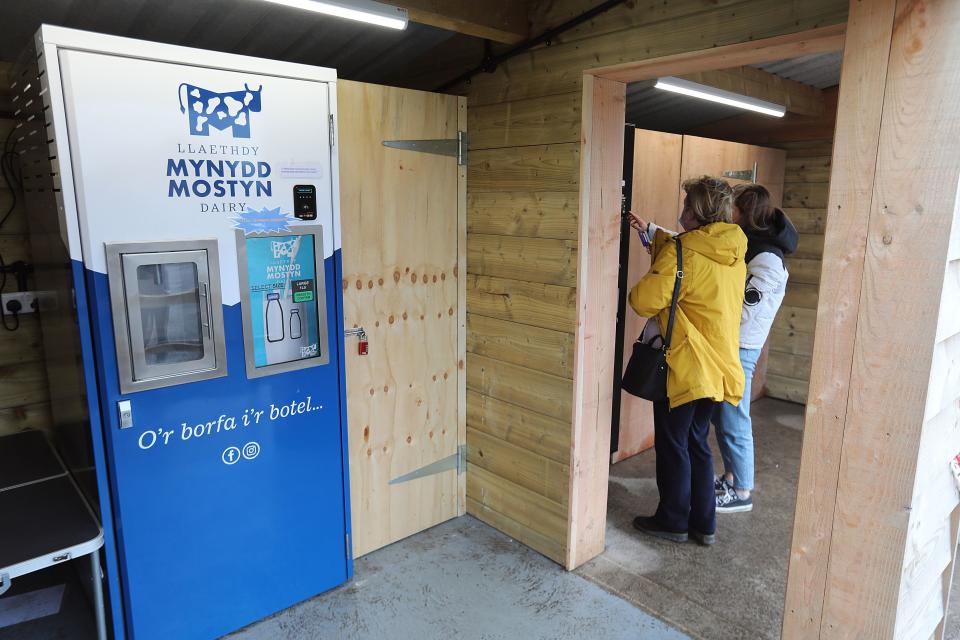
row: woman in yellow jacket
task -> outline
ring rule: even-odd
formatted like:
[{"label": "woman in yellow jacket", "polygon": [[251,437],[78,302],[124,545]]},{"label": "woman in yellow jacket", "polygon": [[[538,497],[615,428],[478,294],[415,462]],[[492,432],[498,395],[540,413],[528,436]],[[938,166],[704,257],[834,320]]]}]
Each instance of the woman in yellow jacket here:
[{"label": "woman in yellow jacket", "polygon": [[[745,379],[739,358],[739,332],[746,274],[745,260],[747,240],[739,226],[731,223],[733,199],[731,187],[724,181],[706,176],[684,182],[685,198],[680,220],[682,228],[683,274],[668,360],[667,401],[654,404],[656,478],[661,501],[654,516],[634,518],[634,527],[644,533],[681,543],[691,537],[703,546],[715,543],[716,520],[713,458],[708,441],[710,420],[717,402],[738,403],[743,395]],[[631,224],[652,237],[653,267],[629,293],[629,304],[641,317],[657,317],[662,335],[666,328],[677,269],[676,246],[671,234],[636,217]]]}]

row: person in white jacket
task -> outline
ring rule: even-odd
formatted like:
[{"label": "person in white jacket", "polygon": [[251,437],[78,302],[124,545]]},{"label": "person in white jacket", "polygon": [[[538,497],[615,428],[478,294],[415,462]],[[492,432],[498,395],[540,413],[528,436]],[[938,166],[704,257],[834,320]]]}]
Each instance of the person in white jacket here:
[{"label": "person in white jacket", "polygon": [[740,357],[746,379],[746,386],[742,400],[737,406],[720,402],[715,409],[713,420],[724,466],[724,474],[715,479],[717,513],[750,512],[753,506],[751,495],[754,487],[754,449],[750,408],[751,380],[760,354],[785,294],[788,277],[784,257],[797,249],[798,232],[783,211],[771,205],[769,191],[761,185],[751,184],[737,186],[734,191],[735,201],[734,222],[740,225],[747,237],[747,276],[739,339]]}]

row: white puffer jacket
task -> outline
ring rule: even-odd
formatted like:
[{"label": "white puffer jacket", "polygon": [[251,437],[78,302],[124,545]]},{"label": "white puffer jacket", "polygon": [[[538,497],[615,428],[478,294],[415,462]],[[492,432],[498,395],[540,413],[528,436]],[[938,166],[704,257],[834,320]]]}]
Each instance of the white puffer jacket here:
[{"label": "white puffer jacket", "polygon": [[[747,277],[740,329],[739,346],[744,349],[761,349],[766,341],[777,313],[784,299],[789,275],[784,263],[784,257],[796,251],[799,238],[796,229],[783,211],[776,209],[768,227],[761,230],[744,230],[748,238],[747,263]],[[649,237],[653,237],[658,228],[674,236],[676,234],[650,222],[647,231]]]},{"label": "white puffer jacket", "polygon": [[771,252],[763,252],[755,256],[747,265],[747,278],[740,330],[740,347],[744,349],[761,349],[766,341],[777,313],[784,299],[789,274],[783,263],[781,257]]}]

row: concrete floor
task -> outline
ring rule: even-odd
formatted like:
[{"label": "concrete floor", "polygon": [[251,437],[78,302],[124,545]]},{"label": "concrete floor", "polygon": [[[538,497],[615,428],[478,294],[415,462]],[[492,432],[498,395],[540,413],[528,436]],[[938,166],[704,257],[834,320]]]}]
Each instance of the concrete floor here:
[{"label": "concrete floor", "polygon": [[[718,514],[718,544],[709,550],[690,543],[681,545],[655,540],[634,531],[630,523],[637,514],[653,514],[658,501],[653,450],[613,465],[610,474],[606,552],[576,572],[694,637],[709,640],[779,638],[781,624],[801,447],[803,406],[765,398],[753,406],[755,445],[756,483],[753,513]],[[951,611],[945,637],[949,640],[960,640],[960,572],[955,576]],[[717,469],[723,467],[713,440]]]},{"label": "concrete floor", "polygon": [[372,553],[355,562],[355,578],[345,586],[295,606],[228,637],[232,640],[368,639],[457,640],[558,640],[562,639],[621,640],[651,639],[678,640],[688,637],[627,602],[572,573],[467,515]]},{"label": "concrete floor", "polygon": [[[611,467],[606,552],[572,573],[469,516],[451,521],[356,560],[354,579],[344,586],[274,615],[230,636],[232,640],[378,639],[384,638],[488,640],[584,639],[598,640],[779,638],[801,442],[802,406],[765,399],[754,406],[757,476],[754,512],[719,516],[718,544],[711,549],[656,541],[636,533],[629,524],[637,513],[653,513],[657,500],[652,450]],[[0,639],[33,640],[92,638],[88,604],[67,578],[54,576],[52,584],[69,583],[60,614],[0,630]],[[960,574],[956,572],[945,640],[960,640]],[[13,588],[28,591],[40,587],[22,580]]]}]

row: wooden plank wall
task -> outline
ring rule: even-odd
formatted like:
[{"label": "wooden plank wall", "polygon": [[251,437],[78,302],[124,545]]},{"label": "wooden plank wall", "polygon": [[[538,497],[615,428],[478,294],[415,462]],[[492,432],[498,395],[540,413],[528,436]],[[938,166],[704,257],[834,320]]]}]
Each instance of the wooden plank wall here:
[{"label": "wooden plank wall", "polygon": [[[20,329],[11,332],[0,327],[0,435],[25,429],[47,427],[50,423],[50,410],[43,351],[39,323],[35,314],[28,314],[20,317]],[[5,263],[30,259],[30,249],[27,234],[27,222],[21,199],[0,230],[0,253]],[[7,88],[10,84],[11,64],[0,62],[0,109],[6,116],[9,103]],[[12,202],[12,194],[4,182],[0,180],[0,217],[6,214]],[[0,141],[5,141],[14,125],[14,120],[0,116]],[[5,292],[16,290],[16,285],[8,276]]]},{"label": "wooden plank wall", "polygon": [[[845,22],[847,0],[812,0],[802,3],[773,0],[679,0],[670,2],[636,2],[624,4],[500,66],[494,73],[481,75],[462,88],[469,97],[471,149],[468,176],[467,408],[468,412],[468,511],[570,568],[588,557],[568,558],[570,498],[551,487],[564,484],[574,461],[571,452],[573,378],[572,357],[578,283],[576,278],[580,163],[582,76],[585,69],[757,39]],[[533,6],[531,33],[538,33],[582,13],[596,3],[586,0],[546,0]]]},{"label": "wooden plank wall", "polygon": [[800,236],[797,252],[788,259],[789,277],[785,299],[771,332],[766,388],[767,396],[806,404],[809,382],[826,221],[826,204],[829,188],[832,140],[825,140],[778,145],[787,149],[787,158],[784,191],[784,209],[797,228]]}]

